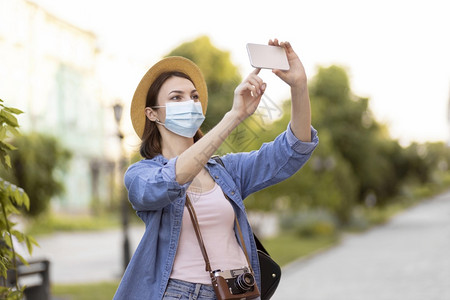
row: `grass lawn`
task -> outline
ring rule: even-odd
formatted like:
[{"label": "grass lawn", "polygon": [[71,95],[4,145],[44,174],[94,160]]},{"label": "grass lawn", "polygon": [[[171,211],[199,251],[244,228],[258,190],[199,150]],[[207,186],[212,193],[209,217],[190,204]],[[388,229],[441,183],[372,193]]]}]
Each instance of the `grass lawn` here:
[{"label": "grass lawn", "polygon": [[52,296],[59,300],[107,300],[105,299],[111,300],[118,286],[119,282],[104,282],[100,283],[86,284],[62,285],[52,285]]},{"label": "grass lawn", "polygon": [[262,243],[273,259],[281,266],[283,266],[297,259],[311,254],[319,250],[330,247],[338,242],[338,238],[333,236],[320,236],[307,238],[298,236],[293,233],[283,233],[278,236],[270,239],[263,240]]},{"label": "grass lawn", "polygon": [[[57,232],[90,231],[95,231],[116,228],[121,228],[121,216],[117,213],[108,213],[96,215],[85,215],[54,213],[50,213],[37,217],[39,218],[27,220],[26,227],[26,233],[33,236],[51,234]],[[142,221],[134,213],[130,213],[130,225],[136,224],[143,225]]]},{"label": "grass lawn", "polygon": [[75,215],[53,214],[49,214],[38,217],[37,219],[31,220],[27,226],[27,233],[33,236],[51,234],[55,232],[85,231],[92,231],[113,228],[120,228],[120,221],[119,217],[112,215],[93,216],[89,215]]}]

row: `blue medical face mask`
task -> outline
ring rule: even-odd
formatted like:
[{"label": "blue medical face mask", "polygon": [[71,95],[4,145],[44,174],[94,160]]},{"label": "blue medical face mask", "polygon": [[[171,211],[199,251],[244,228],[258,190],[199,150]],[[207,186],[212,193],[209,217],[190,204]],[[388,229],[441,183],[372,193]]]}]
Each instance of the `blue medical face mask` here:
[{"label": "blue medical face mask", "polygon": [[192,100],[188,100],[189,101],[167,103],[165,106],[154,106],[151,108],[157,108],[166,107],[166,116],[165,123],[161,123],[158,119],[156,122],[161,125],[165,126],[166,129],[177,134],[181,136],[192,138],[198,130],[206,117],[203,114],[202,107],[200,102],[195,102]]}]

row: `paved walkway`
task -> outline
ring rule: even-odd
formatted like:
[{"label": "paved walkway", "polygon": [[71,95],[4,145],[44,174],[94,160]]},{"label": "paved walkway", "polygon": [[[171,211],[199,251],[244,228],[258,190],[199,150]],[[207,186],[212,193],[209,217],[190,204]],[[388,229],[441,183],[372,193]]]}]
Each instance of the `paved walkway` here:
[{"label": "paved walkway", "polygon": [[348,236],[337,247],[309,259],[299,261],[291,264],[285,268],[279,288],[272,299],[277,300],[293,299],[312,300],[444,300],[450,300],[450,191],[421,204],[397,216],[384,226],[376,228],[364,234]]},{"label": "paved walkway", "polygon": [[[338,246],[311,258],[295,262],[284,268],[282,281],[273,299],[332,300],[450,300],[450,191],[421,204],[399,215],[386,225],[371,230],[363,234],[347,236]],[[121,232],[117,230],[85,233],[61,233],[37,239],[42,248],[36,248],[33,257],[48,257],[51,261],[51,282],[56,283],[69,283],[119,280],[121,275]],[[130,228],[130,239],[134,250],[143,234],[143,227]]]},{"label": "paved walkway", "polygon": [[[92,232],[58,233],[50,236],[36,239],[41,247],[35,247],[33,253],[33,258],[41,258],[45,257],[50,259],[50,277],[52,283],[81,283],[105,281],[120,280],[123,273],[122,266],[122,232],[119,230],[107,230],[109,231]],[[134,250],[137,246],[144,232],[144,226],[130,228],[129,233],[130,246]]]}]

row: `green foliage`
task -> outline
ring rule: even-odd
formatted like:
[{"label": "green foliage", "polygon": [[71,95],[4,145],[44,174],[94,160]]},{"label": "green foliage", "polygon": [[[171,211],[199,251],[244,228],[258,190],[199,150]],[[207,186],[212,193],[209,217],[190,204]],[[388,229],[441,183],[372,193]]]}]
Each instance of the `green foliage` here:
[{"label": "green foliage", "polygon": [[208,107],[205,121],[202,126],[202,130],[206,132],[216,125],[223,117],[226,112],[231,109],[233,100],[234,90],[241,81],[241,77],[237,68],[230,60],[230,53],[219,49],[212,45],[210,39],[206,36],[202,36],[192,41],[184,43],[170,52],[167,56],[183,56],[195,62],[203,72],[208,88]]},{"label": "green foliage", "polygon": [[20,114],[23,112],[15,108],[5,107],[3,104],[3,100],[0,99],[0,109],[1,107],[0,114],[0,161],[5,168],[11,167],[10,157],[8,154],[8,152],[15,149],[15,147],[6,141],[8,133],[15,135],[19,134],[17,130],[18,124],[17,119],[13,114]]},{"label": "green foliage", "polygon": [[310,88],[314,125],[320,132],[327,131],[331,139],[330,141],[335,149],[349,165],[354,176],[358,181],[356,198],[360,200],[370,193],[376,193],[378,200],[383,200],[395,194],[396,179],[394,166],[389,159],[392,154],[401,147],[396,142],[390,141],[385,128],[374,120],[368,106],[369,99],[358,97],[352,94],[347,74],[343,68],[336,66],[325,68],[319,68],[318,72],[312,81]]},{"label": "green foliage", "polygon": [[[328,100],[326,103],[319,103],[324,107],[328,107],[328,105],[338,106],[346,103],[351,92],[349,79],[347,73],[345,69],[341,67],[333,65],[328,68],[319,67],[317,73],[312,81],[312,85],[310,85],[310,93],[316,97],[321,98]],[[330,111],[330,114],[335,115],[343,111]]]},{"label": "green foliage", "polygon": [[[377,122],[369,108],[370,99],[357,96],[352,91],[347,71],[344,67],[334,65],[327,67],[318,67],[316,75],[309,82],[313,126],[319,131],[320,143],[310,160],[300,171],[287,180],[250,196],[246,200],[246,205],[249,210],[296,211],[316,209],[327,211],[337,218],[339,225],[348,225],[353,222],[364,224],[371,221],[364,221],[355,217],[354,211],[360,206],[375,207],[387,207],[401,195],[420,191],[423,195],[435,192],[434,186],[449,187],[450,150],[444,143],[413,144],[405,148],[389,136],[387,125]],[[172,51],[169,55],[181,55],[189,58],[198,64],[205,75],[209,90],[208,120],[214,120],[202,129],[209,129],[221,119],[226,111],[231,107],[234,89],[241,80],[236,68],[230,61],[229,53],[219,50],[212,45],[208,37],[203,36],[191,42],[185,43]],[[218,154],[259,149],[261,143],[273,141],[279,133],[285,130],[290,120],[290,98],[275,110],[283,112],[281,118],[263,118],[264,112],[258,111],[235,129],[218,150]],[[422,188],[412,188],[418,185]]]},{"label": "green foliage", "polygon": [[368,107],[369,99],[358,97],[352,94],[347,74],[343,68],[336,66],[326,68],[319,68],[310,86],[314,125],[319,131],[322,137],[324,132],[329,132],[333,146],[343,159],[348,163],[357,182],[357,192],[355,196],[358,202],[363,203],[371,198],[379,205],[385,205],[401,192],[402,187],[408,182],[423,184],[430,181],[436,173],[434,170],[443,170],[440,175],[447,171],[450,162],[449,158],[450,150],[442,143],[413,144],[404,150],[397,141],[390,138],[386,126],[376,121]]},{"label": "green foliage", "polygon": [[27,190],[30,196],[30,209],[25,212],[32,216],[37,216],[47,210],[51,198],[60,194],[65,190],[60,175],[66,170],[71,154],[68,150],[64,149],[57,140],[53,137],[37,133],[30,133],[25,135],[15,137],[11,144],[18,149],[11,154],[10,162],[12,166],[12,172],[8,174],[2,174],[12,182],[22,187]]},{"label": "green foliage", "polygon": [[[246,200],[246,207],[251,210],[282,211],[298,211],[316,209],[321,209],[329,212],[336,217],[340,225],[347,225],[352,222],[368,223],[360,219],[355,221],[354,209],[361,206],[387,206],[399,196],[412,189],[410,186],[422,185],[421,189],[413,188],[414,192],[420,190],[424,196],[427,191],[436,191],[427,184],[448,187],[450,160],[450,149],[443,143],[413,144],[404,149],[397,141],[390,138],[386,125],[377,122],[369,108],[369,99],[356,96],[352,92],[346,70],[338,66],[331,66],[327,68],[319,67],[317,73],[309,83],[312,113],[312,123],[319,133],[320,143],[309,161],[300,171],[281,183],[249,196]],[[232,151],[248,151],[258,149],[262,143],[272,141],[281,132],[285,130],[290,120],[290,99],[282,104],[283,117],[270,124],[257,124],[258,116],[253,116],[248,119],[235,130],[218,151],[222,154]]]},{"label": "green foliage", "polygon": [[333,215],[325,210],[311,209],[310,209],[285,213],[281,218],[280,224],[283,231],[292,231],[300,237],[303,238],[309,238],[322,236],[325,237],[333,237],[337,235],[338,231],[338,223]]},{"label": "green foliage", "polygon": [[[8,271],[13,271],[17,270],[17,263],[19,259],[23,264],[27,264],[26,260],[21,256],[15,252],[15,246],[14,238],[19,243],[25,243],[28,251],[31,255],[33,246],[38,243],[30,236],[24,234],[14,228],[16,224],[10,220],[11,215],[20,215],[18,208],[23,208],[27,210],[30,208],[30,200],[23,189],[7,181],[0,177],[0,299],[21,299],[25,287],[19,287],[16,272],[16,287],[8,287],[6,284],[6,278],[15,272],[8,274]],[[15,115],[22,113],[20,110],[4,106],[3,102],[0,98],[0,160],[6,169],[11,167],[10,151],[17,149],[8,142],[11,135],[18,135],[19,133],[17,129],[19,126]]]},{"label": "green foliage", "polygon": [[[389,136],[387,126],[377,121],[369,108],[370,99],[357,96],[352,91],[347,71],[344,67],[333,65],[328,67],[318,67],[316,75],[309,82],[313,126],[319,131],[320,143],[310,160],[301,170],[290,178],[274,186],[249,196],[246,200],[246,205],[249,210],[296,211],[316,209],[327,211],[337,218],[339,225],[348,225],[353,222],[363,224],[371,222],[356,218],[354,211],[359,207],[387,207],[401,195],[416,194],[420,191],[423,195],[435,192],[434,186],[444,187],[449,185],[450,150],[444,143],[413,144],[405,148]],[[208,37],[204,36],[189,43],[185,43],[172,51],[169,55],[180,55],[190,58],[198,64],[204,73],[209,87],[210,101],[207,120],[212,117],[214,126],[231,106],[233,95],[233,91],[241,79],[236,69],[229,60],[229,53],[221,51],[212,46]],[[273,141],[279,133],[285,130],[290,120],[290,98],[280,106],[274,108],[283,112],[281,118],[262,118],[265,112],[258,111],[235,129],[218,150],[218,154],[259,149],[261,143]],[[206,128],[211,128],[211,124],[207,124]]]},{"label": "green foliage", "polygon": [[433,182],[439,180],[443,174],[448,173],[450,166],[450,152],[449,147],[442,142],[431,142],[422,144],[413,143],[405,149],[405,159],[408,163],[404,166],[403,171],[408,174],[411,178],[416,180],[421,183]]}]

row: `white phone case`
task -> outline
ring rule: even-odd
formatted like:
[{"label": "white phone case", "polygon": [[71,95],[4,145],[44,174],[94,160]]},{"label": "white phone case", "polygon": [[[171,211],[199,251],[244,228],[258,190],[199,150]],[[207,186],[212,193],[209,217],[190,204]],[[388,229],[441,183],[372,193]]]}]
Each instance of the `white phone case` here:
[{"label": "white phone case", "polygon": [[275,69],[285,70],[289,70],[289,65],[285,51],[283,47],[276,46],[257,44],[247,43],[247,49],[251,65],[256,68]]}]

